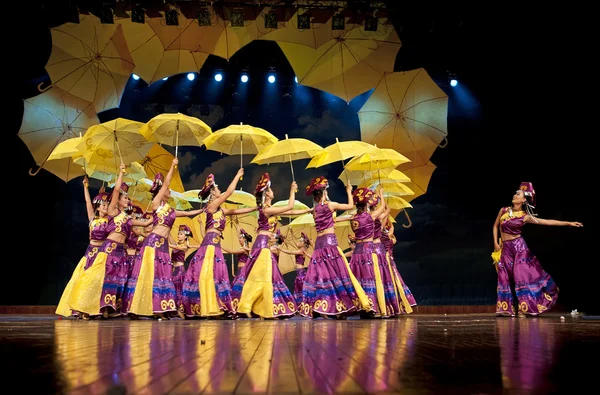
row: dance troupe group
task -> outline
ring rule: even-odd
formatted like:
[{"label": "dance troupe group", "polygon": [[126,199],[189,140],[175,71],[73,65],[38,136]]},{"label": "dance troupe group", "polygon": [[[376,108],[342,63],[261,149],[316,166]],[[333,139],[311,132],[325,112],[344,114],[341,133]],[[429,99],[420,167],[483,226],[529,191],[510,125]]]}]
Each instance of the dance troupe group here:
[{"label": "dance troupe group", "polygon": [[[257,207],[233,209],[222,208],[222,204],[231,196],[244,173],[241,168],[225,192],[221,192],[211,173],[198,194],[205,204],[200,210],[179,211],[169,206],[170,191],[169,187],[177,162],[175,158],[165,178],[158,172],[150,191],[154,196],[148,213],[130,203],[127,184],[122,183],[124,164],[110,195],[102,191],[92,201],[85,178],[84,191],[89,221],[90,243],[62,295],[55,314],[83,319],[127,317],[180,318],[219,318],[258,317],[266,319],[289,318],[295,315],[342,319],[355,314],[363,318],[389,318],[411,313],[416,301],[399,273],[393,257],[394,231],[381,187],[376,190],[346,186],[347,203],[331,202],[327,196],[328,182],[324,177],[315,177],[306,188],[306,195],[313,198],[313,209],[294,210],[296,183],[291,184],[288,206],[271,207],[274,197],[268,172],[262,175],[254,191]],[[501,210],[494,225],[494,246],[502,254],[497,264],[498,276],[497,313],[501,315],[538,314],[549,309],[556,303],[558,289],[552,279],[542,268],[521,237],[521,229],[525,223],[565,226],[583,226],[579,223],[538,219],[531,210],[535,195],[530,183],[524,183],[513,198],[513,206]],[[252,236],[240,229],[240,250],[227,252],[238,255],[238,272],[231,284],[220,242],[228,216],[245,214],[258,210],[257,236],[251,248]],[[311,256],[307,252],[314,242],[302,233],[296,250],[282,250],[283,237],[277,228],[279,215],[301,215],[309,212],[313,214],[317,235]],[[205,234],[200,246],[190,246],[191,230],[185,224],[179,227],[178,240],[173,240],[170,234],[176,218],[196,216],[202,212],[206,213]],[[293,295],[285,284],[277,263],[280,252],[295,255],[297,271]],[[345,253],[339,248],[334,230],[335,222],[350,221],[354,236],[349,236],[352,250]],[[191,248],[198,248],[186,271],[184,264],[186,253]],[[336,217],[336,211],[356,209],[356,215]],[[497,240],[498,226],[501,231],[501,244]]]}]

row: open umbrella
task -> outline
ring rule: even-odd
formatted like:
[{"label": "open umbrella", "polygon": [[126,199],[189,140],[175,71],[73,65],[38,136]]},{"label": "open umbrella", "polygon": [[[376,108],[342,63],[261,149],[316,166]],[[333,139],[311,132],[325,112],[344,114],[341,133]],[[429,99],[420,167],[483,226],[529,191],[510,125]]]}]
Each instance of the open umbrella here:
[{"label": "open umbrella", "polygon": [[32,98],[24,100],[24,111],[22,123],[18,135],[28,148],[39,169],[30,169],[29,174],[33,176],[37,174],[41,168],[45,168],[63,180],[68,181],[74,178],[85,174],[80,166],[73,165],[71,158],[65,157],[53,159],[51,163],[46,162],[59,143],[66,140],[79,137],[91,126],[99,122],[92,104],[56,87],[50,90]]},{"label": "open umbrella", "polygon": [[341,98],[348,102],[357,96],[373,88],[382,78],[386,72],[393,72],[396,56],[401,46],[399,38],[395,30],[391,24],[386,25],[380,24],[378,32],[366,32],[363,24],[332,38],[315,49],[298,44],[282,42],[277,42],[293,68],[300,84],[308,86],[325,91]]},{"label": "open umbrella", "polygon": [[[135,65],[129,51],[121,24],[102,24],[98,18],[92,15],[85,15],[78,24],[67,23],[51,29],[52,39],[52,50],[46,68],[52,82],[52,86],[57,86],[74,95],[94,104],[94,108],[98,112],[113,108],[118,107],[126,84],[130,77]],[[38,89],[45,92],[49,87],[42,88],[40,83]]]},{"label": "open umbrella", "polygon": [[292,175],[292,180],[295,181],[294,171],[292,163],[293,160],[305,159],[312,158],[323,150],[322,147],[306,139],[300,138],[295,138],[289,139],[286,133],[285,139],[268,146],[259,152],[254,158],[251,163],[259,164],[284,163],[289,161]]},{"label": "open umbrella", "polygon": [[[171,153],[161,146],[157,144],[153,144],[148,152],[140,162],[144,168],[149,179],[153,179],[157,173],[161,173],[165,177],[170,169],[174,157]],[[175,169],[171,180],[170,188],[174,191],[184,193],[185,190],[178,169]]]},{"label": "open umbrella", "polygon": [[243,167],[242,154],[256,154],[262,150],[278,141],[276,137],[264,129],[240,123],[239,125],[231,125],[215,132],[211,135],[204,139],[204,143],[207,149],[223,153],[229,155],[240,155],[240,167]]},{"label": "open umbrella", "polygon": [[200,119],[179,113],[174,114],[170,113],[164,113],[156,116],[147,122],[141,127],[140,132],[148,141],[155,141],[162,145],[165,144],[175,147],[175,157],[177,157],[178,150],[178,146],[201,146],[205,138],[212,134],[211,128]]},{"label": "open umbrella", "polygon": [[358,112],[359,117],[362,140],[383,148],[391,148],[406,156],[415,166],[426,165],[437,147],[445,147],[447,140],[447,122],[448,96],[437,86],[424,69],[419,69],[387,74],[379,83],[369,98]]},{"label": "open umbrella", "polygon": [[98,125],[91,126],[84,135],[78,148],[89,165],[99,165],[108,167],[113,166],[117,167],[118,162],[126,164],[141,160],[145,157],[154,143],[148,142],[144,136],[140,133],[142,123],[122,118],[118,118]]},{"label": "open umbrella", "polygon": [[[295,200],[294,203],[293,210],[305,210],[310,208],[305,204],[299,201]],[[273,202],[272,207],[285,207],[289,204],[289,199],[285,199],[287,200],[282,200],[274,203]],[[298,216],[299,215],[290,214],[282,213],[284,214],[280,214],[280,216],[288,218],[293,218]]]}]

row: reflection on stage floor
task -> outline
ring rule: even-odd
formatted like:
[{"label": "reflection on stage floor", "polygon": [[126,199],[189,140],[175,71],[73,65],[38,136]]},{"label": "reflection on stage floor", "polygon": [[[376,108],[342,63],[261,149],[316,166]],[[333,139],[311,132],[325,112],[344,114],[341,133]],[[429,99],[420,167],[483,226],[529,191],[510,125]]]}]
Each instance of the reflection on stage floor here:
[{"label": "reflection on stage floor", "polygon": [[584,376],[597,372],[587,360],[597,360],[599,354],[600,320],[573,319],[568,315],[564,321],[557,316],[534,318],[498,318],[488,315],[414,316],[390,320],[310,320],[298,318],[282,321],[240,319],[235,321],[206,320],[132,321],[126,319],[90,321],[58,320],[54,317],[34,316],[0,316],[0,346],[8,381],[18,384],[22,390],[32,390],[42,393],[250,393],[256,392],[285,393],[543,393],[566,391],[572,392],[594,378]]}]

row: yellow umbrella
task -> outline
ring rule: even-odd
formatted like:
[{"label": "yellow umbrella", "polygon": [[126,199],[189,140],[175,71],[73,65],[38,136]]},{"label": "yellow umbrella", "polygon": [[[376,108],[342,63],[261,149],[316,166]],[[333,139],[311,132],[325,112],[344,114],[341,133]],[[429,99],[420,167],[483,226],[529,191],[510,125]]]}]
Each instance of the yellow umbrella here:
[{"label": "yellow umbrella", "polygon": [[[188,237],[189,244],[193,246],[198,246],[202,243],[202,238],[199,227],[198,222],[189,217],[177,217],[170,232],[171,237],[177,242],[178,241],[179,225],[187,225],[192,232],[192,237]],[[196,249],[188,249],[185,254],[185,257],[188,258],[191,254],[195,253]]]},{"label": "yellow umbrella", "polygon": [[240,125],[231,125],[225,128],[221,129],[204,139],[204,143],[207,149],[231,155],[240,155],[240,167],[243,167],[242,154],[256,154],[262,150],[278,141],[276,137],[264,129],[240,123]]},{"label": "yellow umbrella", "polygon": [[164,113],[156,116],[142,126],[139,132],[149,141],[155,141],[161,144],[167,144],[175,147],[175,156],[177,158],[178,146],[201,146],[205,138],[212,134],[211,128],[205,123],[198,118],[189,116],[180,113],[174,114],[168,113]]},{"label": "yellow umbrella", "polygon": [[448,97],[436,84],[423,68],[414,70],[387,74],[379,83],[374,91],[358,113],[359,117],[362,140],[383,148],[392,148],[409,158],[415,166],[426,165],[437,147],[444,147],[447,143],[447,121]]},{"label": "yellow umbrella", "polygon": [[348,141],[340,142],[336,136],[336,143],[333,144],[324,148],[322,152],[313,157],[306,167],[307,168],[316,168],[339,161],[344,161],[349,158],[361,155],[377,147],[362,141]]},{"label": "yellow umbrella", "polygon": [[[299,201],[295,200],[293,206],[293,210],[305,210],[310,208],[305,204]],[[288,205],[289,201],[289,199],[285,199],[287,200],[282,200],[274,203],[273,202],[272,207],[284,207]],[[284,214],[279,215],[287,218],[290,218],[297,217],[297,215],[288,214],[282,213]]]},{"label": "yellow umbrella", "polygon": [[397,195],[386,193],[384,193],[384,198],[386,202],[387,205],[392,209],[398,210],[408,208],[412,208],[412,205],[409,203],[404,199]]},{"label": "yellow umbrella", "polygon": [[239,190],[235,190],[229,197],[226,201],[226,203],[232,203],[237,204],[244,207],[256,207],[256,197],[252,194]]},{"label": "yellow umbrella", "polygon": [[[122,26],[124,34],[130,53],[135,65],[133,72],[149,84],[168,76],[170,75],[157,75],[157,71],[164,61],[163,58],[165,50],[160,40],[148,23],[138,23],[134,22],[129,18],[124,18],[114,21]],[[194,69],[188,71],[196,71],[199,69]],[[176,65],[171,65],[171,67],[176,67]]]},{"label": "yellow umbrella", "polygon": [[386,25],[380,24],[377,32],[371,32],[365,31],[362,25],[344,32],[339,36],[333,37],[325,43],[314,49],[299,44],[280,42],[278,44],[293,68],[300,84],[308,86],[328,92],[349,102],[357,96],[373,88],[387,72],[393,72],[396,56],[401,46],[400,40],[395,30],[391,24]]},{"label": "yellow umbrella", "polygon": [[113,166],[117,166],[118,160],[122,163],[127,164],[143,159],[150,149],[154,144],[147,141],[143,135],[139,132],[142,123],[122,118],[118,118],[110,121],[90,127],[83,137],[81,143],[77,146],[88,164],[92,165]]},{"label": "yellow umbrella", "polygon": [[[296,250],[300,244],[299,240],[301,232],[303,232],[310,238],[313,245],[316,238],[316,231],[312,232],[311,231],[309,226],[298,226],[292,227],[289,225],[281,227],[281,232],[284,237],[284,242],[281,248],[288,250]],[[295,256],[283,253],[279,253],[278,265],[279,269],[282,274],[286,274],[296,270]],[[307,254],[312,255],[314,249],[312,246],[307,249]],[[310,260],[306,258],[305,263],[305,267],[309,266]],[[314,225],[312,227],[314,230]]]},{"label": "yellow umbrella", "polygon": [[[76,96],[93,103],[97,112],[118,107],[126,84],[135,66],[134,62],[130,54],[121,25],[117,24],[101,24],[99,18],[92,15],[86,15],[80,19],[80,23],[76,24],[67,23],[51,29],[52,41],[52,50],[46,68],[53,86],[57,86],[66,91]],[[42,88],[40,83],[38,89],[43,92],[50,87]]]},{"label": "yellow umbrella", "polygon": [[49,163],[46,161],[60,142],[81,136],[91,126],[97,123],[98,119],[92,104],[70,94],[57,87],[35,97],[24,100],[24,109],[23,118],[18,135],[30,151],[38,167],[34,172],[32,168],[28,173],[34,177],[43,167],[66,182],[74,178],[85,174],[80,166],[73,165],[71,158],[65,157],[56,159]]},{"label": "yellow umbrella", "polygon": [[420,196],[426,193],[431,177],[436,167],[433,163],[429,162],[425,165],[410,167],[412,163],[401,166],[401,168],[407,167],[404,171],[409,177],[410,175],[411,182],[405,185],[414,191],[414,195],[407,197],[407,201],[411,201]]},{"label": "yellow umbrella", "polygon": [[398,196],[410,196],[415,194],[413,190],[408,187],[400,182],[386,178],[382,178],[379,183],[376,181],[372,183],[370,182],[359,184],[359,187],[367,187],[373,190],[375,190],[380,183],[384,190],[384,192]]},{"label": "yellow umbrella", "polygon": [[68,158],[76,158],[81,157],[81,155],[77,147],[77,146],[81,141],[81,137],[74,137],[63,141],[56,146],[48,158],[48,160],[58,160]]},{"label": "yellow umbrella", "polygon": [[[132,199],[137,200],[141,205],[145,212],[152,202],[153,196],[150,189],[153,184],[153,180],[143,178],[131,184],[129,190],[129,195]],[[178,210],[187,210],[193,208],[191,204],[185,199],[181,193],[171,190],[171,196],[168,202],[170,206]]]},{"label": "yellow umbrella", "polygon": [[372,171],[387,168],[394,168],[401,164],[410,162],[410,160],[403,155],[392,149],[384,148],[375,148],[351,160],[346,164],[345,168],[349,170],[368,170]]},{"label": "yellow umbrella", "polygon": [[265,148],[258,153],[251,162],[257,164],[284,163],[289,161],[293,180],[294,182],[295,180],[294,172],[292,162],[294,160],[305,159],[313,157],[323,150],[322,147],[306,139],[300,138],[295,138],[289,139],[287,133],[284,140],[281,140]]},{"label": "yellow umbrella", "polygon": [[[402,173],[390,167],[391,168],[385,168],[372,170],[350,170],[346,169],[342,172],[338,178],[343,181],[347,180],[353,185],[361,185],[365,183],[371,183],[375,181],[384,180],[390,174],[398,174],[393,172],[396,171],[402,175],[402,177],[395,181],[400,182],[406,182],[410,181],[410,178]],[[400,175],[396,175],[396,177],[400,177]]]},{"label": "yellow umbrella", "polygon": [[[157,144],[154,144],[144,158],[140,162],[144,168],[149,179],[153,179],[157,173],[162,173],[165,177],[170,169],[174,156],[164,148]],[[178,169],[175,169],[171,180],[170,188],[174,191],[183,193],[185,190]]]},{"label": "yellow umbrella", "polygon": [[[116,181],[118,170],[113,167],[109,167],[94,165],[88,165],[84,167],[89,177],[112,183],[113,185]],[[133,183],[146,177],[146,173],[143,167],[138,162],[132,162],[127,168],[122,181],[126,183]],[[74,162],[78,163],[84,158],[80,158]]]}]

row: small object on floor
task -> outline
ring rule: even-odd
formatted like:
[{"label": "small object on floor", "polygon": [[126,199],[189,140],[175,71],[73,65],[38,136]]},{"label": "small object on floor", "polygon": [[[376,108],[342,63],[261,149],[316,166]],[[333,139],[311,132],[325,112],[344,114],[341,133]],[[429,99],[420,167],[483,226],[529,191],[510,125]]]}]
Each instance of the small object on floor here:
[{"label": "small object on floor", "polygon": [[201,345],[205,345],[205,340],[201,340]]}]

